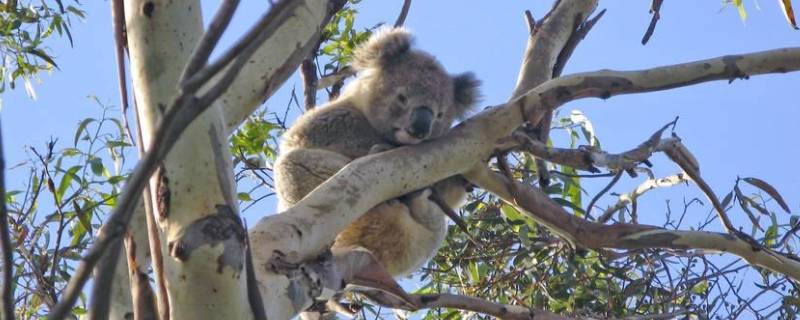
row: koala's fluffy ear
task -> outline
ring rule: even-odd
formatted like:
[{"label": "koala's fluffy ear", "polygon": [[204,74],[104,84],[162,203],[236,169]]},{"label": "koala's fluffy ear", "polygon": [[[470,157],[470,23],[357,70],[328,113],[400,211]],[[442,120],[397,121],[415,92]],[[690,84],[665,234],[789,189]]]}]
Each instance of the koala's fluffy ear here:
[{"label": "koala's fluffy ear", "polygon": [[480,93],[478,88],[480,84],[480,82],[472,72],[459,74],[453,77],[454,91],[454,100],[458,115],[463,116],[477,103],[480,98]]},{"label": "koala's fluffy ear", "polygon": [[373,67],[381,67],[387,64],[409,52],[413,41],[411,34],[405,28],[385,28],[377,31],[372,35],[368,41],[357,48],[354,55],[353,67],[357,70],[361,70]]}]

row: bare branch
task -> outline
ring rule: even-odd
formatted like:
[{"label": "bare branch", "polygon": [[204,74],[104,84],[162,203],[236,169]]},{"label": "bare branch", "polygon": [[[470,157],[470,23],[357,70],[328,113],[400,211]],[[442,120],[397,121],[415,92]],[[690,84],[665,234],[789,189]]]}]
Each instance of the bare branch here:
[{"label": "bare branch", "polygon": [[403,25],[407,17],[410,8],[411,2],[411,0],[404,0],[400,13],[395,22],[394,25],[395,28],[400,27]]},{"label": "bare branch", "polygon": [[610,182],[599,192],[593,197],[587,206],[585,213],[585,217],[591,218],[591,211],[597,201],[617,183],[620,179],[623,173],[620,169],[614,176]]},{"label": "bare branch", "polygon": [[91,298],[88,319],[93,320],[103,320],[108,319],[110,308],[112,279],[116,268],[116,264],[122,249],[122,239],[114,239],[110,244],[106,252],[101,257],[97,267],[91,294]]},{"label": "bare branch", "polygon": [[536,29],[536,22],[530,10],[525,10],[525,19],[529,29],[530,34],[533,35]]},{"label": "bare branch", "polygon": [[500,319],[519,320],[545,319],[552,320],[559,320],[574,319],[569,317],[559,315],[543,310],[534,310],[524,307],[516,305],[506,305],[500,304],[474,297],[450,294],[434,294],[414,296],[420,300],[420,309],[427,308],[450,308],[471,311],[490,315]]},{"label": "bare branch", "polygon": [[304,87],[304,106],[306,111],[313,109],[316,105],[316,92],[318,89],[318,81],[316,64],[314,60],[315,55],[313,52],[311,57],[304,59],[300,67],[300,72]]},{"label": "bare branch", "polygon": [[155,298],[149,282],[149,278],[145,270],[140,268],[136,253],[139,245],[130,234],[125,239],[125,245],[127,253],[127,260],[129,268],[129,273],[131,285],[131,294],[133,299],[134,313],[134,319],[164,319],[158,314]]},{"label": "bare branch", "polygon": [[[203,68],[222,35],[227,28],[232,17],[239,5],[239,0],[224,0],[215,14],[209,27],[205,32],[195,48],[190,59],[187,63],[180,78],[180,83],[183,83]],[[220,60],[226,63],[231,60]],[[256,28],[256,32],[261,30]]]},{"label": "bare branch", "polygon": [[[170,320],[169,303],[166,280],[164,272],[164,267],[161,240],[161,235],[156,221],[155,212],[149,185],[145,184],[142,191],[142,204],[144,208],[148,238],[148,245],[152,260],[152,268],[157,290],[156,298],[157,308],[157,315],[159,320]],[[139,143],[137,148],[140,159],[146,154],[142,132],[143,128],[140,118],[137,116],[137,131]],[[139,305],[136,304],[149,302],[145,299],[134,300],[134,310],[139,310],[142,312],[147,312],[149,306]],[[136,114],[140,114],[138,109],[138,105],[134,98],[134,106]],[[139,288],[140,292],[145,288]],[[134,230],[131,232],[138,232]]]},{"label": "bare branch", "polygon": [[[595,10],[598,1],[558,1],[539,23],[532,23],[532,15],[526,12],[531,36],[528,43],[516,85],[510,99],[515,99],[527,91],[544,82],[558,76],[580,40],[584,37],[596,20],[588,22],[583,21]],[[539,121],[529,123],[534,126],[535,138],[544,144],[549,138],[549,133],[552,117],[552,112],[546,110]],[[536,159],[537,174],[541,186],[547,186],[550,180],[547,165],[542,159]]]},{"label": "bare branch", "polygon": [[649,179],[640,184],[639,186],[630,192],[619,195],[619,199],[617,203],[605,210],[605,211],[597,220],[598,222],[603,223],[608,221],[613,214],[625,207],[629,204],[634,202],[641,196],[647,192],[659,188],[665,188],[673,186],[683,182],[688,182],[688,178],[685,174],[680,173],[657,179]]},{"label": "bare branch", "polygon": [[343,68],[332,74],[325,76],[318,80],[317,85],[317,89],[320,90],[329,87],[333,86],[333,85],[342,81],[348,77],[352,76],[356,74],[355,70],[352,67],[348,66]]},{"label": "bare branch", "polygon": [[688,149],[681,143],[679,139],[672,139],[669,143],[662,147],[664,151],[670,159],[681,167],[684,171],[699,187],[711,202],[716,211],[724,227],[728,232],[736,234],[744,238],[754,242],[755,240],[743,233],[738,232],[728,217],[722,205],[711,187],[704,181],[700,175],[699,166],[698,162]]},{"label": "bare branch", "polygon": [[128,111],[129,109],[125,67],[124,53],[127,48],[127,44],[125,32],[125,23],[124,8],[121,0],[111,0],[112,14],[112,26],[114,31],[115,47],[115,52],[117,68],[118,84],[120,92],[120,99],[123,124],[129,141],[133,141],[133,137],[128,118]]},{"label": "bare branch", "polygon": [[[264,304],[258,286],[252,259],[252,249],[249,240],[249,236],[245,233],[245,242],[246,246],[245,259],[246,259],[245,264],[247,280],[247,287],[248,297],[255,320],[266,320],[267,318],[264,308]],[[244,227],[247,231],[247,225],[245,221]]]},{"label": "bare branch", "polygon": [[652,15],[651,21],[641,41],[642,44],[644,45],[648,42],[652,35],[655,29],[656,25],[660,18],[660,10],[664,0],[652,0],[650,11]]},{"label": "bare branch", "polygon": [[2,248],[2,292],[0,292],[2,300],[2,310],[3,318],[13,320],[14,318],[14,311],[13,272],[14,268],[9,227],[9,218],[5,198],[6,191],[5,186],[5,160],[3,151],[2,136],[2,127],[0,127],[0,248]]}]

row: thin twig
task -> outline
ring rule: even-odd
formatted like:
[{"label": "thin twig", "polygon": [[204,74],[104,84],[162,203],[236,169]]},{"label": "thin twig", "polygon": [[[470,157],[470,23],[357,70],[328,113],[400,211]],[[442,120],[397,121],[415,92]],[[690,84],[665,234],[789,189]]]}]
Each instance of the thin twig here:
[{"label": "thin twig", "polygon": [[452,220],[463,231],[467,237],[475,246],[479,248],[483,248],[483,245],[476,239],[472,235],[469,230],[468,225],[464,221],[444,200],[439,193],[432,189],[432,192],[429,198],[431,200]]},{"label": "thin twig", "polygon": [[393,27],[397,28],[403,26],[404,23],[406,19],[410,8],[411,2],[411,0],[404,0],[404,2],[399,15],[396,20]]},{"label": "thin twig", "polygon": [[279,25],[274,23],[277,20],[284,21],[290,17],[285,17],[303,3],[299,1],[283,0],[273,6],[271,10],[260,18],[253,27],[250,28],[247,33],[225,52],[214,62],[199,70],[194,74],[186,74],[188,78],[182,79],[182,86],[183,90],[194,91],[200,86],[206,83],[221,70],[227,66],[235,59],[243,54],[249,44],[257,42],[257,38],[263,34],[268,38],[274,33]]},{"label": "thin twig", "polygon": [[[158,312],[157,314],[160,320],[170,320],[170,308],[168,296],[166,280],[164,270],[163,258],[160,233],[156,219],[156,213],[152,201],[152,197],[149,184],[145,184],[142,193],[142,199],[145,211],[148,237],[148,242],[157,292],[156,299]],[[145,144],[143,140],[141,120],[137,115],[137,133],[140,143],[138,149],[140,160],[145,154]],[[136,114],[139,115],[138,105],[134,96],[134,107]]]},{"label": "thin twig", "polygon": [[50,274],[49,279],[55,279],[55,275],[58,263],[59,253],[61,250],[61,242],[66,224],[65,223],[65,215],[62,208],[63,207],[62,202],[56,195],[56,191],[52,187],[54,184],[54,180],[50,174],[49,169],[48,162],[52,157],[53,148],[56,142],[51,140],[48,144],[48,152],[45,158],[37,152],[35,148],[31,148],[32,152],[38,157],[43,167],[43,172],[47,180],[49,191],[53,194],[53,198],[56,211],[59,215],[59,225],[57,229],[55,245],[51,265]]},{"label": "thin twig", "polygon": [[127,254],[128,270],[130,279],[133,309],[133,319],[163,319],[159,316],[156,304],[156,299],[150,286],[149,277],[136,258],[136,250],[139,250],[138,243],[136,243],[132,234],[128,233],[124,242]]},{"label": "thin twig", "polygon": [[[247,287],[248,297],[252,312],[255,320],[268,320],[264,308],[264,303],[259,290],[253,264],[250,242],[248,233],[245,231],[245,243],[246,247],[245,256],[246,261],[245,262],[247,281]],[[246,221],[243,221],[245,230],[248,230]]]},{"label": "thin twig", "polygon": [[14,320],[14,310],[13,273],[14,267],[12,253],[11,241],[9,232],[9,218],[5,200],[5,161],[3,152],[2,135],[2,127],[0,127],[0,244],[2,248],[2,271],[3,275],[2,286],[2,299],[3,319]]},{"label": "thin twig", "polygon": [[419,299],[420,303],[420,308],[450,308],[471,311],[490,315],[502,319],[518,320],[539,319],[573,319],[568,317],[556,315],[543,310],[533,310],[526,307],[515,305],[505,305],[474,297],[451,294],[434,294],[430,295],[414,295],[413,297]]},{"label": "thin twig", "polygon": [[529,29],[530,34],[532,35],[535,33],[536,29],[536,21],[533,16],[530,10],[526,10],[524,11],[525,17],[525,19]]},{"label": "thin twig", "polygon": [[623,208],[629,203],[635,203],[636,199],[645,193],[653,189],[673,186],[681,182],[689,181],[688,180],[685,174],[679,173],[677,174],[658,179],[654,178],[649,179],[641,184],[635,189],[628,193],[620,195],[617,203],[605,210],[603,214],[598,217],[597,221],[600,223],[605,223],[610,219],[612,215]]},{"label": "thin twig", "polygon": [[620,179],[624,171],[620,169],[614,176],[612,180],[599,192],[592,198],[587,207],[585,213],[585,218],[590,219],[591,217],[590,213],[596,202],[617,183]]},{"label": "thin twig", "polygon": [[125,28],[124,6],[121,0],[111,0],[112,25],[115,42],[115,52],[117,67],[117,77],[120,94],[120,100],[123,126],[126,132],[128,141],[133,143],[133,137],[128,118],[129,103],[127,97],[129,96],[127,90],[124,52],[127,50],[127,40]]},{"label": "thin twig", "polygon": [[644,45],[648,42],[651,37],[660,18],[660,10],[664,0],[652,0],[650,11],[649,11],[652,15],[650,23],[641,41],[642,45]]},{"label": "thin twig", "polygon": [[116,264],[123,247],[123,242],[121,237],[113,240],[106,251],[102,256],[97,267],[91,294],[91,299],[88,318],[90,320],[104,320],[108,319],[110,309],[111,289],[113,282],[113,277],[116,270]]},{"label": "thin twig", "polygon": [[312,109],[316,106],[316,97],[318,82],[317,70],[315,61],[317,49],[311,51],[311,56],[303,60],[300,67],[300,72],[304,87],[304,102],[305,110],[308,111]]},{"label": "thin twig", "polygon": [[195,74],[204,67],[222,35],[227,28],[233,15],[239,4],[239,0],[224,0],[220,7],[217,11],[209,27],[204,33],[194,50],[181,75],[179,83],[183,83],[191,76]]},{"label": "thin twig", "polygon": [[341,82],[345,79],[356,74],[356,72],[351,66],[346,66],[331,74],[324,76],[317,81],[317,88],[318,90],[333,86]]}]

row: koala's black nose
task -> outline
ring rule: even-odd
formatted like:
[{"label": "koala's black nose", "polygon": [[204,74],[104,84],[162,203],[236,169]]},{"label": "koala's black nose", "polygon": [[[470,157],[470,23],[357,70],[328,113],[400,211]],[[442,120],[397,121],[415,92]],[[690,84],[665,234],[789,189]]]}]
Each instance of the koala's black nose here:
[{"label": "koala's black nose", "polygon": [[408,129],[408,133],[414,137],[419,139],[423,139],[427,137],[430,133],[434,116],[433,111],[429,107],[425,106],[420,106],[413,110],[410,119],[411,124]]}]

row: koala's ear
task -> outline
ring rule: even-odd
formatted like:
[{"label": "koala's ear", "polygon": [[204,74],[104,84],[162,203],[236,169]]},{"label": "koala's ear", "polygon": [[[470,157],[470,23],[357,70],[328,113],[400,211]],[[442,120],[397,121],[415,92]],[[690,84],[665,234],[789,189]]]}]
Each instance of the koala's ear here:
[{"label": "koala's ear", "polygon": [[375,32],[368,41],[357,48],[354,54],[353,67],[357,70],[361,70],[372,67],[380,67],[387,64],[409,52],[413,41],[411,34],[405,28],[385,28]]},{"label": "koala's ear", "polygon": [[453,77],[454,91],[454,100],[457,114],[461,116],[465,115],[480,99],[480,93],[478,87],[480,86],[480,82],[473,73],[468,72],[457,75]]}]

